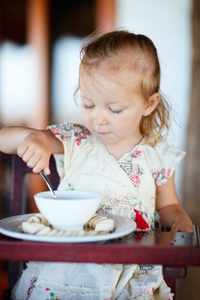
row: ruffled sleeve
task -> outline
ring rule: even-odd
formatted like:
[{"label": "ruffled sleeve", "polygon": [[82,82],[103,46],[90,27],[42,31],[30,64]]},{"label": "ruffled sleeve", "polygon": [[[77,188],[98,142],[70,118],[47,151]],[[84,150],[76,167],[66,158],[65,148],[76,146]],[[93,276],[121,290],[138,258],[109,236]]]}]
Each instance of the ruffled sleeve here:
[{"label": "ruffled sleeve", "polygon": [[185,156],[185,152],[179,149],[172,145],[170,145],[166,142],[162,142],[157,144],[154,148],[148,149],[149,153],[149,158],[148,158],[153,178],[157,187],[163,184],[168,180],[175,170],[177,166],[183,158]]},{"label": "ruffled sleeve", "polygon": [[91,135],[89,131],[84,126],[70,123],[62,123],[64,124],[55,125],[51,125],[46,128],[51,131],[55,136],[57,138],[63,143],[64,147],[64,155],[56,154],[54,155],[56,162],[57,170],[59,175],[61,179],[64,177],[65,173],[66,170],[70,168],[71,162],[71,161],[76,154],[83,149],[88,141],[88,139]]},{"label": "ruffled sleeve", "polygon": [[90,134],[90,132],[84,126],[70,123],[62,123],[64,124],[55,125],[51,125],[46,128],[50,130],[51,130],[52,133],[58,138],[62,141],[67,141],[65,140],[71,139],[73,143],[75,141],[78,147],[79,145],[80,147],[81,140],[87,138]]}]

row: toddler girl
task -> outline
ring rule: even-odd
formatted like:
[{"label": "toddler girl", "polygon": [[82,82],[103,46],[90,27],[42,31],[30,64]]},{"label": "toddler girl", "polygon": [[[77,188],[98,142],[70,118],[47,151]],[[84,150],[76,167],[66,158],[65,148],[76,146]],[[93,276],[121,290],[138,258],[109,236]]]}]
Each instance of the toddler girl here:
[{"label": "toddler girl", "polygon": [[[169,128],[169,106],[159,92],[160,78],[160,68],[156,49],[152,41],[144,35],[138,35],[119,30],[100,36],[90,36],[81,50],[81,59],[79,75],[79,84],[82,115],[85,127],[78,125],[66,123],[59,125],[53,125],[42,131],[29,128],[17,127],[6,127],[0,131],[0,150],[9,153],[17,153],[36,174],[42,170],[49,174],[49,158],[51,154],[55,154],[59,174],[61,179],[59,189],[71,189],[96,191],[102,195],[102,199],[99,211],[108,214],[120,215],[135,220],[138,230],[154,230],[154,212],[158,211],[162,226],[169,227],[174,231],[193,231],[192,223],[179,203],[175,190],[174,179],[174,172],[177,165],[184,156],[184,152],[166,143],[165,136]],[[173,299],[171,294],[163,279],[161,266],[154,266],[91,264],[53,263],[30,262],[16,286],[13,292],[13,299],[68,299],[152,299]]]}]

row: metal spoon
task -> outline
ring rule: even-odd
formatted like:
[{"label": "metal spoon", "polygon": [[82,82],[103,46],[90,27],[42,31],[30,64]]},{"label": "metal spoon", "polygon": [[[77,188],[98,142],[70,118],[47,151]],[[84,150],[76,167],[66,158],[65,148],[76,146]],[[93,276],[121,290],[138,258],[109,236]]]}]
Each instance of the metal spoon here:
[{"label": "metal spoon", "polygon": [[56,195],[52,186],[46,174],[44,173],[46,172],[41,171],[40,174],[44,180],[47,185],[53,196],[53,198],[56,198]]}]

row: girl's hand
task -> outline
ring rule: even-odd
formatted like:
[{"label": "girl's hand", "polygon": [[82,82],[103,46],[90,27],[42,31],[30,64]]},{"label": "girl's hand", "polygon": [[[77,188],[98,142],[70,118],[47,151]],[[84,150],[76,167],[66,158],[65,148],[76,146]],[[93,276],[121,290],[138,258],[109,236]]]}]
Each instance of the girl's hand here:
[{"label": "girl's hand", "polygon": [[181,232],[192,232],[194,231],[193,226],[193,224],[191,220],[183,208],[180,204],[175,204],[173,205],[169,205],[164,207],[158,211],[160,217],[161,223],[161,225],[167,228],[171,228],[171,231],[174,232],[180,231]]},{"label": "girl's hand", "polygon": [[17,153],[23,160],[27,165],[28,167],[32,168],[34,173],[37,173],[43,170],[48,176],[50,173],[49,164],[49,160],[51,155],[51,151],[50,147],[49,142],[46,136],[43,132],[38,130],[30,129],[28,134],[20,145],[17,149]]},{"label": "girl's hand", "polygon": [[190,219],[186,214],[186,213],[181,214],[181,212],[179,216],[177,216],[176,220],[171,228],[171,231],[174,232],[180,231],[181,232],[192,232],[194,231],[193,226],[193,225]]},{"label": "girl's hand", "polygon": [[32,168],[35,173],[39,172],[43,170],[48,175],[50,174],[49,163],[50,155],[55,153],[59,154],[63,154],[64,150],[63,143],[52,134],[50,130],[38,130],[30,128],[18,126],[9,126],[1,129],[0,132],[0,151],[10,154],[17,154],[26,162],[28,167]]}]

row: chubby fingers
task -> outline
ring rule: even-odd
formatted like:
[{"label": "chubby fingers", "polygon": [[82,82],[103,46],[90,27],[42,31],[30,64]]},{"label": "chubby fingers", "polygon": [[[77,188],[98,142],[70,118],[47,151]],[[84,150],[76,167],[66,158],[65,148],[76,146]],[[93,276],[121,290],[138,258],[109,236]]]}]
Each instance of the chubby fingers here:
[{"label": "chubby fingers", "polygon": [[184,219],[184,222],[181,223],[175,222],[171,228],[171,232],[194,232],[194,230],[193,225],[190,219],[188,217],[185,221]]},{"label": "chubby fingers", "polygon": [[47,175],[51,174],[50,173],[49,164],[48,166],[49,162],[43,157],[41,157],[38,161],[28,162],[27,165],[31,168],[34,173],[38,173],[43,170],[46,174]]},{"label": "chubby fingers", "polygon": [[177,225],[176,223],[172,225],[174,226],[171,227],[171,232],[176,232],[180,231],[179,225]]},{"label": "chubby fingers", "polygon": [[41,150],[40,148],[29,146],[28,144],[24,143],[24,144],[20,146],[17,150],[17,152],[18,156],[22,158],[22,160],[26,163],[29,168],[33,168],[32,169],[34,173],[38,173],[43,170],[48,175],[50,174],[49,163],[50,154],[49,151],[45,150]]}]

